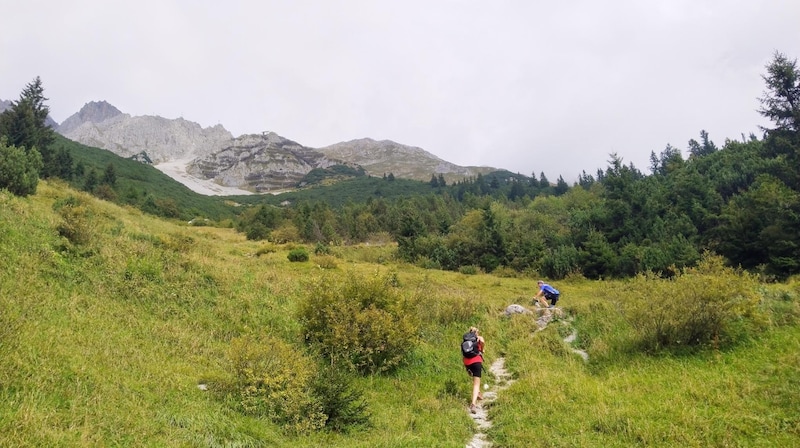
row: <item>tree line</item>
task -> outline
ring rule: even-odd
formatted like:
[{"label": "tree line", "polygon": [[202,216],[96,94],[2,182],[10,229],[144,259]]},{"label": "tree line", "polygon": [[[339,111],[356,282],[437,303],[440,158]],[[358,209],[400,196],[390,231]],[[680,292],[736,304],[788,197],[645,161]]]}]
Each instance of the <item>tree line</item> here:
[{"label": "tree line", "polygon": [[[372,189],[363,200],[341,202],[341,197],[300,200],[287,207],[268,203],[273,197],[239,211],[234,226],[252,240],[299,241],[323,246],[387,240],[396,241],[398,258],[427,267],[452,270],[479,269],[489,272],[501,269],[559,278],[576,273],[591,278],[628,277],[647,270],[669,276],[683,267],[696,265],[705,251],[723,255],[731,264],[778,279],[800,272],[800,87],[796,61],[776,52],[762,76],[766,86],[758,111],[774,124],[760,136],[750,135],[717,146],[705,131],[687,143],[685,154],[669,144],[659,153],[651,152],[648,174],[612,153],[607,166],[592,175],[582,172],[571,187],[560,176],[554,184],[542,173],[530,177],[503,171],[447,184],[440,174],[406,191],[412,193],[390,197],[389,191],[407,188],[410,182],[398,182],[391,173],[383,179],[359,179],[357,184]],[[48,111],[38,77],[0,117],[0,186],[20,195],[33,194],[38,177],[71,178],[79,169],[64,146],[52,145],[53,133],[44,123]],[[109,199],[117,176],[111,163],[103,175],[82,173],[86,190]]]},{"label": "tree line", "polygon": [[473,266],[489,272],[499,268],[535,272],[555,279],[576,273],[591,278],[628,277],[647,270],[669,276],[683,267],[695,265],[705,251],[723,255],[731,265],[756,271],[772,278],[783,278],[800,272],[800,136],[800,86],[796,62],[777,52],[763,77],[766,85],[759,112],[775,124],[759,137],[752,134],[717,146],[704,130],[697,139],[688,140],[685,158],[681,150],[668,144],[660,153],[651,152],[649,175],[611,153],[607,168],[590,175],[583,172],[571,188],[560,178],[554,186],[544,175],[528,177],[502,172],[448,184],[434,174],[430,180],[431,193],[387,201],[379,197],[332,208],[323,201],[302,202],[293,207],[261,205],[242,213],[237,227],[252,239],[297,239],[318,244],[363,242],[383,233],[398,243],[398,257],[428,267],[455,270]]}]

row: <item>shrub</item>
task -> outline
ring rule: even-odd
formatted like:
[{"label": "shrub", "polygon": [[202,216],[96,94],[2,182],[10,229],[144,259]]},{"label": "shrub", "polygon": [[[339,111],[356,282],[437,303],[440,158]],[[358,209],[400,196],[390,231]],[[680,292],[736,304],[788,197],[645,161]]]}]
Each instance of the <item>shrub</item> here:
[{"label": "shrub", "polygon": [[309,255],[307,251],[303,248],[295,248],[290,251],[287,257],[291,262],[304,262],[309,260]]},{"label": "shrub", "polygon": [[186,253],[190,252],[197,244],[197,240],[191,235],[179,233],[172,233],[164,240],[164,246],[169,249],[177,252]]},{"label": "shrub", "polygon": [[305,298],[300,301],[299,314],[305,340],[317,349],[332,365],[363,373],[373,373],[389,371],[400,364],[408,351],[413,348],[417,326],[414,316],[412,303],[401,296],[397,290],[390,285],[391,279],[387,276],[362,277],[351,274],[342,279],[327,276],[313,281]]},{"label": "shrub", "polygon": [[370,425],[370,415],[367,409],[367,404],[363,398],[363,391],[354,387],[352,377],[335,367],[325,366],[319,370],[317,375],[312,384],[312,391],[319,401],[323,414],[327,417],[325,427],[334,431],[345,432],[354,427],[360,426],[365,427]]},{"label": "shrub", "polygon": [[284,223],[279,227],[271,232],[270,232],[269,236],[269,240],[275,243],[279,244],[283,244],[294,241],[300,241],[301,237],[297,227],[290,223]]},{"label": "shrub", "polygon": [[101,184],[94,189],[93,194],[97,197],[103,200],[110,201],[115,201],[117,198],[117,194],[111,186],[107,184]]},{"label": "shrub", "polygon": [[84,245],[89,243],[96,235],[96,230],[97,224],[94,218],[95,214],[91,208],[81,200],[74,196],[70,196],[63,200],[56,202],[53,206],[60,216],[61,220],[57,227],[58,233],[75,245]]},{"label": "shrub", "polygon": [[318,242],[315,246],[314,250],[314,254],[317,255],[331,255],[331,250],[329,246],[323,243]]},{"label": "shrub", "polygon": [[624,316],[637,334],[635,344],[650,353],[664,348],[691,347],[710,345],[717,347],[731,345],[747,337],[766,325],[765,316],[758,309],[759,298],[756,294],[756,282],[755,276],[724,267],[722,258],[707,255],[696,268],[683,269],[671,280],[662,279],[652,273],[639,275],[613,292],[620,305]]},{"label": "shrub", "polygon": [[269,229],[261,223],[254,223],[248,227],[245,233],[248,240],[254,240],[254,241],[266,239],[269,234]]},{"label": "shrub", "polygon": [[232,340],[227,353],[232,375],[232,380],[221,377],[202,380],[223,399],[231,397],[237,411],[256,417],[266,417],[282,427],[286,432],[295,434],[324,429],[345,432],[354,427],[370,425],[370,416],[361,390],[354,386],[353,378],[340,370],[329,366],[318,367],[303,353],[280,339],[265,337],[244,336]]},{"label": "shrub", "polygon": [[540,269],[541,273],[545,276],[555,279],[561,279],[573,272],[577,271],[580,265],[580,252],[576,247],[563,245],[553,250],[542,259]]},{"label": "shrub", "polygon": [[280,425],[289,433],[302,433],[324,427],[326,420],[321,403],[312,395],[310,387],[315,375],[315,367],[307,358],[281,340],[273,338],[254,340],[250,336],[232,339],[228,354],[235,380],[232,389],[237,397],[236,406],[243,413],[258,417],[266,417]]},{"label": "shrub", "polygon": [[7,144],[7,140],[4,135],[0,140],[0,189],[6,189],[10,192],[18,196],[26,196],[35,193],[38,185],[39,177],[39,173],[43,165],[42,158],[39,152],[34,148],[26,149]]},{"label": "shrub", "polygon": [[505,266],[501,266],[492,271],[492,274],[498,277],[503,278],[515,278],[522,277],[519,272],[510,267]]},{"label": "shrub", "polygon": [[472,265],[466,265],[468,266],[463,266],[459,267],[458,271],[462,274],[469,275],[475,275],[481,273],[481,271],[480,267]]},{"label": "shrub", "polygon": [[415,264],[419,267],[423,269],[441,270],[442,268],[441,264],[437,261],[424,256],[419,256]]},{"label": "shrub", "polygon": [[275,253],[277,249],[272,245],[270,244],[266,244],[268,245],[263,245],[256,250],[255,254],[256,258],[266,254]]}]

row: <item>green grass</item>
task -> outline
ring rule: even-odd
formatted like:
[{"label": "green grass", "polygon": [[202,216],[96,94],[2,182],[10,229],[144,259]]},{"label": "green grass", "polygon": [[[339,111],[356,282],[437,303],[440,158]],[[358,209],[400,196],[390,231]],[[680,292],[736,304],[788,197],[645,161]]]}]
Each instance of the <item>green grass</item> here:
[{"label": "green grass", "polygon": [[[608,284],[573,278],[559,283],[562,305],[580,332],[578,342],[594,356],[587,365],[562,342],[569,330],[562,320],[537,333],[533,321],[525,316],[501,317],[508,303],[529,305],[536,279],[426,270],[394,260],[394,245],[332,247],[335,266],[323,270],[309,246],[310,261],[291,263],[286,256],[296,245],[271,245],[271,251],[229,229],[177,225],[44,181],[35,195],[21,199],[0,191],[0,446],[322,447],[463,447],[476,431],[465,409],[470,390],[457,345],[469,325],[478,325],[487,339],[487,358],[503,356],[516,381],[492,406],[489,439],[501,447],[566,446],[798,446],[800,440],[800,327],[792,316],[797,307],[797,284],[762,285],[766,291],[777,291],[763,308],[782,313],[768,330],[730,349],[650,356],[607,348],[630,336],[600,298]],[[309,279],[348,273],[391,275],[404,293],[419,295],[420,324],[415,346],[402,367],[388,374],[356,378],[368,404],[373,426],[343,434],[325,431],[292,436],[267,419],[243,415],[225,398],[196,385],[230,377],[231,369],[227,354],[232,339],[246,335],[282,338],[303,354],[296,304],[306,295]],[[80,203],[82,214],[68,215],[91,236],[87,242],[76,243],[58,234],[63,217],[53,204]],[[607,321],[586,319],[593,314],[610,313]]]},{"label": "green grass", "polygon": [[567,353],[550,353],[541,341],[532,342],[537,349],[534,354],[514,356],[516,349],[510,355],[509,367],[520,374],[519,381],[497,402],[494,427],[491,433],[501,445],[524,446],[795,446],[800,438],[800,419],[797,375],[800,364],[800,331],[795,327],[778,329],[763,339],[725,353],[711,353],[690,357],[634,357],[621,364],[594,373],[575,356]]}]

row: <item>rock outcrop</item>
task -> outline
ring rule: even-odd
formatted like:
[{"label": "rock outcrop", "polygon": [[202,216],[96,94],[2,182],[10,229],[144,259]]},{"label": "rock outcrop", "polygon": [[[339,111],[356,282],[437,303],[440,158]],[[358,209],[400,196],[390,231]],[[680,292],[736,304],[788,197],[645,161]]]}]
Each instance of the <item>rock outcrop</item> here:
[{"label": "rock outcrop", "polygon": [[396,177],[424,181],[430,180],[433,174],[443,174],[449,182],[488,173],[497,169],[488,167],[462,167],[441,159],[430,153],[418,147],[404,145],[388,140],[377,141],[369,138],[365,138],[329,145],[318,150],[330,157],[349,161],[359,165],[370,175],[378,177],[391,173]]},{"label": "rock outcrop", "polygon": [[330,158],[318,151],[282,137],[273,132],[245,135],[232,140],[221,150],[193,160],[187,167],[186,172],[201,179],[210,179],[221,185],[239,188],[257,192],[264,192],[295,188],[305,175],[315,168],[327,168],[336,164],[351,165],[337,159]]}]

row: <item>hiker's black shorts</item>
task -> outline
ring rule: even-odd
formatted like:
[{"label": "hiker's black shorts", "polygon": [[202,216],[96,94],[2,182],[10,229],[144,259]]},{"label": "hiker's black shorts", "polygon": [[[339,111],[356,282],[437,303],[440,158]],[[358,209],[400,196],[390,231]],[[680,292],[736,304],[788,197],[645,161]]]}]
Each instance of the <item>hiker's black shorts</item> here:
[{"label": "hiker's black shorts", "polygon": [[554,294],[545,292],[544,295],[546,300],[549,300],[553,306],[556,304],[559,298],[560,294]]},{"label": "hiker's black shorts", "polygon": [[469,365],[465,365],[466,369],[471,376],[481,378],[482,364],[481,362],[477,362]]}]

